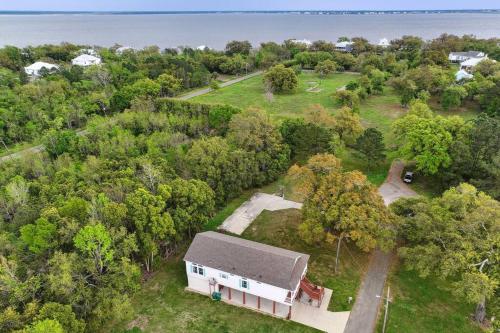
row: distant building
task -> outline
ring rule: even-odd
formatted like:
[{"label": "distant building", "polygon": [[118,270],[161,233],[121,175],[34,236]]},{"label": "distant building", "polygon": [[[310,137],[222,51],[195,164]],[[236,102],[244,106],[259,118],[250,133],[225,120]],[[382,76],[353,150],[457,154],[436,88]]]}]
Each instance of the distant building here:
[{"label": "distant building", "polygon": [[339,42],[335,44],[335,47],[337,51],[346,52],[352,52],[354,44],[354,42],[344,41],[343,42]]},{"label": "distant building", "polygon": [[456,81],[459,82],[465,80],[469,80],[473,78],[473,75],[464,70],[458,70],[460,71],[456,72],[455,77]]},{"label": "distant building", "polygon": [[388,39],[386,38],[384,38],[380,40],[378,44],[379,47],[386,48],[390,46],[390,43]]},{"label": "distant building", "polygon": [[215,232],[210,232],[197,233],[184,258],[188,284],[187,290],[198,292],[229,303],[238,305],[276,316],[290,319],[295,300],[301,297],[306,297],[319,307],[324,295],[324,289],[309,282],[306,277],[309,255],[283,249]]},{"label": "distant building", "polygon": [[85,67],[94,65],[98,65],[102,62],[100,58],[92,55],[87,54],[83,54],[73,59],[72,62],[73,65]]},{"label": "distant building", "polygon": [[290,41],[296,44],[303,44],[307,46],[308,47],[312,46],[313,42],[307,39],[303,39],[299,40],[295,39],[291,39]]},{"label": "distant building", "polygon": [[482,58],[487,57],[484,52],[476,51],[469,51],[465,52],[451,52],[449,55],[449,61],[455,63],[460,63],[467,60],[474,58]]},{"label": "distant building", "polygon": [[199,46],[195,49],[202,51],[209,50],[210,48],[205,45],[201,45]]},{"label": "distant building", "polygon": [[58,67],[57,65],[39,61],[40,62],[36,62],[31,65],[24,68],[25,71],[27,75],[32,77],[36,77],[40,76],[42,69],[44,69],[48,71],[48,72],[52,72],[59,69],[59,65]]},{"label": "distant building", "polygon": [[136,49],[132,47],[126,46],[122,46],[118,48],[117,48],[115,52],[120,55],[126,52],[132,52],[136,51]]}]

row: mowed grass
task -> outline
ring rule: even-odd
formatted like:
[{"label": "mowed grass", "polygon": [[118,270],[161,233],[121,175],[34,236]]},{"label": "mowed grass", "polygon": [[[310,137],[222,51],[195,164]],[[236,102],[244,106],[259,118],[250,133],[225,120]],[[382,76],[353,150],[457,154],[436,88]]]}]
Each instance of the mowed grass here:
[{"label": "mowed grass", "polygon": [[319,246],[309,245],[300,239],[298,232],[298,227],[301,222],[301,211],[294,209],[275,211],[265,211],[258,216],[256,220],[245,230],[242,237],[263,243],[305,253],[310,255],[307,276],[312,282],[333,290],[332,298],[328,310],[333,311],[343,311],[350,310],[353,304],[348,302],[349,297],[356,298],[358,289],[369,259],[369,254],[359,251],[356,247],[346,243],[341,248],[338,274],[334,273],[336,252],[336,244],[323,244]]},{"label": "mowed grass", "polygon": [[[478,333],[483,331],[470,320],[474,306],[459,300],[443,287],[450,287],[449,283],[433,278],[421,279],[415,271],[407,271],[404,267],[400,267],[391,274],[389,280],[392,302],[389,306],[388,320],[386,329],[386,333],[440,333],[444,332],[467,333]],[[382,332],[383,320],[383,309],[381,309],[377,332]]]},{"label": "mowed grass", "polygon": [[[276,120],[303,116],[312,105],[319,104],[327,108],[336,108],[333,96],[337,89],[345,85],[359,76],[354,74],[342,73],[333,74],[323,79],[313,73],[303,73],[299,75],[299,85],[295,93],[291,94],[274,94],[272,99],[266,97],[262,75],[257,76],[199,97],[193,98],[192,101],[207,103],[219,103],[232,105],[244,109],[251,107],[261,108],[267,111]],[[308,92],[307,89],[317,84],[321,92]]]},{"label": "mowed grass", "polygon": [[120,333],[138,326],[145,333],[179,332],[186,333],[240,333],[255,332],[260,333],[277,332],[317,333],[318,331],[296,323],[268,316],[249,310],[219,302],[213,301],[207,296],[185,291],[187,284],[185,265],[182,259],[183,254],[164,263],[142,287],[140,291],[133,297],[132,304],[135,313],[129,321],[118,323],[110,323],[109,327],[105,328],[102,332]]}]

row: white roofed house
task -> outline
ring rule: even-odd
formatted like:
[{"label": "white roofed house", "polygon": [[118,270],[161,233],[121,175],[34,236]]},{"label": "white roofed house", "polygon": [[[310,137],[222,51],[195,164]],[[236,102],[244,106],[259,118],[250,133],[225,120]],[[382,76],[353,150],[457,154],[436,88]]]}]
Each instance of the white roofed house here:
[{"label": "white roofed house", "polygon": [[99,57],[87,54],[82,54],[72,60],[72,64],[78,66],[86,67],[88,66],[97,65],[101,64],[102,61]]},{"label": "white roofed house", "polygon": [[295,39],[291,39],[290,41],[296,44],[302,44],[308,47],[312,46],[313,44],[313,42],[307,39],[303,39],[299,40]]},{"label": "white roofed house", "polygon": [[324,289],[311,284],[306,278],[307,267],[309,255],[267,245],[215,232],[210,231],[197,234],[187,252],[184,258],[188,280],[187,290],[193,291],[214,297],[220,295],[223,301],[287,319],[291,318],[292,308],[297,297],[308,296],[312,301],[316,301],[319,307],[324,295]]},{"label": "white roofed house", "polygon": [[335,45],[335,47],[337,51],[346,52],[352,52],[354,44],[354,42],[347,41],[343,41],[341,42],[337,42]]},{"label": "white roofed house", "polygon": [[488,59],[487,56],[486,57],[478,58],[471,58],[460,63],[460,69],[469,72],[471,72],[476,65],[485,60]]},{"label": "white roofed house", "polygon": [[390,46],[390,43],[388,39],[386,38],[384,38],[380,40],[377,46],[384,48],[386,48]]},{"label": "white roofed house", "polygon": [[136,50],[135,48],[128,46],[122,46],[118,48],[117,48],[115,52],[120,55],[126,52],[135,52]]},{"label": "white roofed house", "polygon": [[487,57],[484,52],[478,51],[469,51],[465,52],[451,52],[449,55],[449,61],[455,63],[459,63],[468,60],[472,58],[482,58]]},{"label": "white roofed house", "polygon": [[59,66],[57,65],[44,62],[38,61],[24,68],[26,74],[34,78],[39,76],[42,74],[44,70],[48,72],[48,73],[53,72],[59,69]]}]

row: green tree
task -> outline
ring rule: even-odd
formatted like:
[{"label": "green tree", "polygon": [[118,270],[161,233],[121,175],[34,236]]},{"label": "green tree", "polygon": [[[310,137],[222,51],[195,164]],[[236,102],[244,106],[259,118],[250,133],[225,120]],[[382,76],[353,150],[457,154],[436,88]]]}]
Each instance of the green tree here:
[{"label": "green tree", "polygon": [[371,250],[378,246],[385,249],[390,249],[394,244],[395,237],[394,224],[394,218],[385,206],[382,198],[375,187],[368,182],[366,177],[358,171],[343,172],[339,162],[333,155],[316,155],[310,159],[306,165],[302,167],[295,166],[290,169],[289,174],[292,178],[297,180],[305,190],[306,199],[303,208],[303,222],[299,228],[299,233],[304,240],[309,243],[332,242],[336,239],[338,243],[337,252],[337,262],[339,254],[341,241],[345,239],[350,239],[361,249],[365,251]]},{"label": "green tree", "polygon": [[160,91],[159,95],[162,97],[171,97],[175,96],[179,93],[182,88],[182,81],[178,79],[174,76],[170,74],[167,73],[163,73],[165,74],[161,74],[157,79],[158,84],[159,83],[160,87]]},{"label": "green tree", "polygon": [[158,254],[161,245],[166,246],[175,234],[175,230],[174,223],[171,216],[166,210],[166,202],[171,196],[171,188],[165,184],[158,187],[158,195],[154,195],[143,188],[138,188],[135,192],[128,195],[126,201],[130,219],[136,228],[138,237],[141,245],[141,251],[143,255],[147,272],[151,272],[155,254]]},{"label": "green tree", "polygon": [[353,91],[345,89],[339,89],[341,90],[337,90],[334,96],[337,102],[340,106],[348,107],[354,111],[359,111],[360,101],[359,95],[358,95],[357,91]]},{"label": "green tree", "polygon": [[96,270],[99,274],[103,273],[105,268],[113,259],[114,252],[112,248],[112,241],[108,231],[106,229],[102,224],[96,224],[94,225],[88,225],[81,229],[75,237],[74,240],[75,247],[87,255],[92,258]]},{"label": "green tree", "polygon": [[264,78],[264,82],[269,85],[271,90],[276,93],[288,93],[292,92],[297,88],[298,84],[298,79],[293,69],[284,67],[285,66],[281,64],[272,67],[265,73]]},{"label": "green tree", "polygon": [[251,51],[252,47],[251,43],[248,41],[235,41],[235,40],[226,44],[225,51],[226,55],[232,56],[236,54],[247,55],[249,55],[250,51]]},{"label": "green tree", "polygon": [[355,148],[371,163],[377,163],[383,161],[385,158],[385,146],[383,140],[383,136],[381,132],[374,128],[369,128],[364,131],[362,135],[358,137],[356,141]]},{"label": "green tree", "polygon": [[441,98],[441,103],[444,109],[449,110],[447,109],[459,107],[462,103],[463,99],[467,96],[467,92],[465,88],[461,86],[457,86],[453,86],[447,87],[444,91]]},{"label": "green tree", "polygon": [[357,138],[363,131],[363,129],[359,115],[347,107],[343,107],[336,113],[334,117],[336,121],[335,128],[336,132],[338,133],[341,140],[345,142],[354,142]]},{"label": "green tree", "polygon": [[440,116],[435,116],[427,110],[425,104],[421,102],[412,103],[410,110],[406,116],[395,121],[392,126],[394,132],[399,146],[398,153],[404,158],[408,160],[415,160],[417,169],[427,174],[436,174],[441,168],[445,168],[451,165],[450,148],[453,141],[463,136],[469,128],[461,117],[451,117],[447,118]]},{"label": "green tree", "polygon": [[193,232],[198,232],[207,223],[214,212],[215,202],[215,196],[213,190],[205,182],[196,179],[186,180],[178,178],[168,184],[171,188],[171,195],[168,201],[169,208],[167,209],[172,217],[178,236],[187,234],[190,240],[193,236]]},{"label": "green tree", "polygon": [[47,319],[40,321],[36,322],[31,326],[26,329],[26,333],[48,333],[46,332],[55,333],[65,333],[65,331],[60,323],[56,320],[48,319]]},{"label": "green tree", "polygon": [[56,244],[57,227],[53,224],[49,222],[46,218],[38,218],[34,224],[29,224],[24,226],[20,228],[20,238],[30,251],[36,254],[41,254],[50,249],[54,247]]},{"label": "green tree", "polygon": [[318,63],[315,67],[315,72],[321,76],[321,77],[325,77],[332,73],[333,73],[337,70],[338,66],[335,62],[329,59],[323,61]]},{"label": "green tree", "polygon": [[48,302],[43,305],[36,317],[36,321],[42,321],[47,319],[54,320],[60,323],[62,327],[65,332],[79,333],[83,333],[85,329],[85,323],[81,320],[77,319],[75,314],[72,310],[71,306],[52,302]]},{"label": "green tree", "polygon": [[499,283],[498,247],[500,243],[499,233],[500,227],[500,203],[476,189],[472,186],[464,183],[447,191],[440,197],[432,199],[421,198],[417,199],[404,199],[394,204],[393,211],[402,218],[400,234],[405,240],[404,246],[399,249],[399,253],[404,259],[407,266],[416,271],[423,277],[431,275],[437,276],[452,283],[453,292],[469,303],[477,304],[475,318],[478,322],[483,322],[486,314],[486,301],[495,296]]}]

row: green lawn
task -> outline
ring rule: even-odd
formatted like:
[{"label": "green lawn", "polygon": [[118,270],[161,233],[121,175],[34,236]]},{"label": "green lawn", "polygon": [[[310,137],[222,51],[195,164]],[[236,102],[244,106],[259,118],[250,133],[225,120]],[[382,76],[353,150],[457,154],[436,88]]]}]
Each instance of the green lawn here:
[{"label": "green lawn", "polygon": [[[467,333],[482,332],[482,330],[471,321],[470,317],[475,307],[459,301],[451,293],[442,288],[450,285],[440,280],[430,278],[424,279],[419,277],[417,273],[400,267],[390,275],[389,284],[393,301],[390,305],[386,333],[437,333],[446,332]],[[383,316],[383,309],[381,309],[377,332],[382,332]]]},{"label": "green lawn", "polygon": [[142,286],[141,290],[133,298],[132,303],[135,313],[129,321],[110,325],[101,332],[121,333],[128,328],[139,327],[143,332],[154,333],[172,332],[187,333],[221,333],[225,332],[238,333],[259,332],[257,333],[280,332],[315,333],[319,331],[292,322],[274,318],[259,313],[220,302],[212,301],[209,297],[183,290],[187,285],[187,281],[184,262],[182,260],[183,254],[169,260]]},{"label": "green lawn", "polygon": [[[335,108],[335,102],[332,96],[336,90],[358,77],[353,74],[341,73],[333,74],[324,79],[320,79],[315,73],[304,73],[299,76],[299,85],[296,92],[292,94],[277,94],[273,96],[272,100],[266,97],[262,80],[262,76],[257,76],[244,81],[192,99],[191,101],[207,103],[220,103],[233,105],[245,109],[251,107],[257,107],[266,110],[277,120],[292,117],[298,117],[303,115],[305,111],[313,105],[318,104],[328,108]],[[307,92],[306,90],[315,84],[319,84],[320,92]]]},{"label": "green lawn", "polygon": [[301,221],[301,211],[293,209],[274,212],[264,211],[243,233],[242,237],[263,243],[293,250],[311,255],[308,268],[308,278],[313,282],[333,290],[333,295],[329,307],[329,311],[343,311],[350,310],[353,304],[348,304],[348,297],[356,298],[358,289],[369,258],[369,254],[359,251],[356,247],[348,245],[341,247],[340,260],[337,276],[334,272],[336,249],[336,244],[324,244],[320,246],[312,246],[307,244],[300,239],[297,228]]}]

